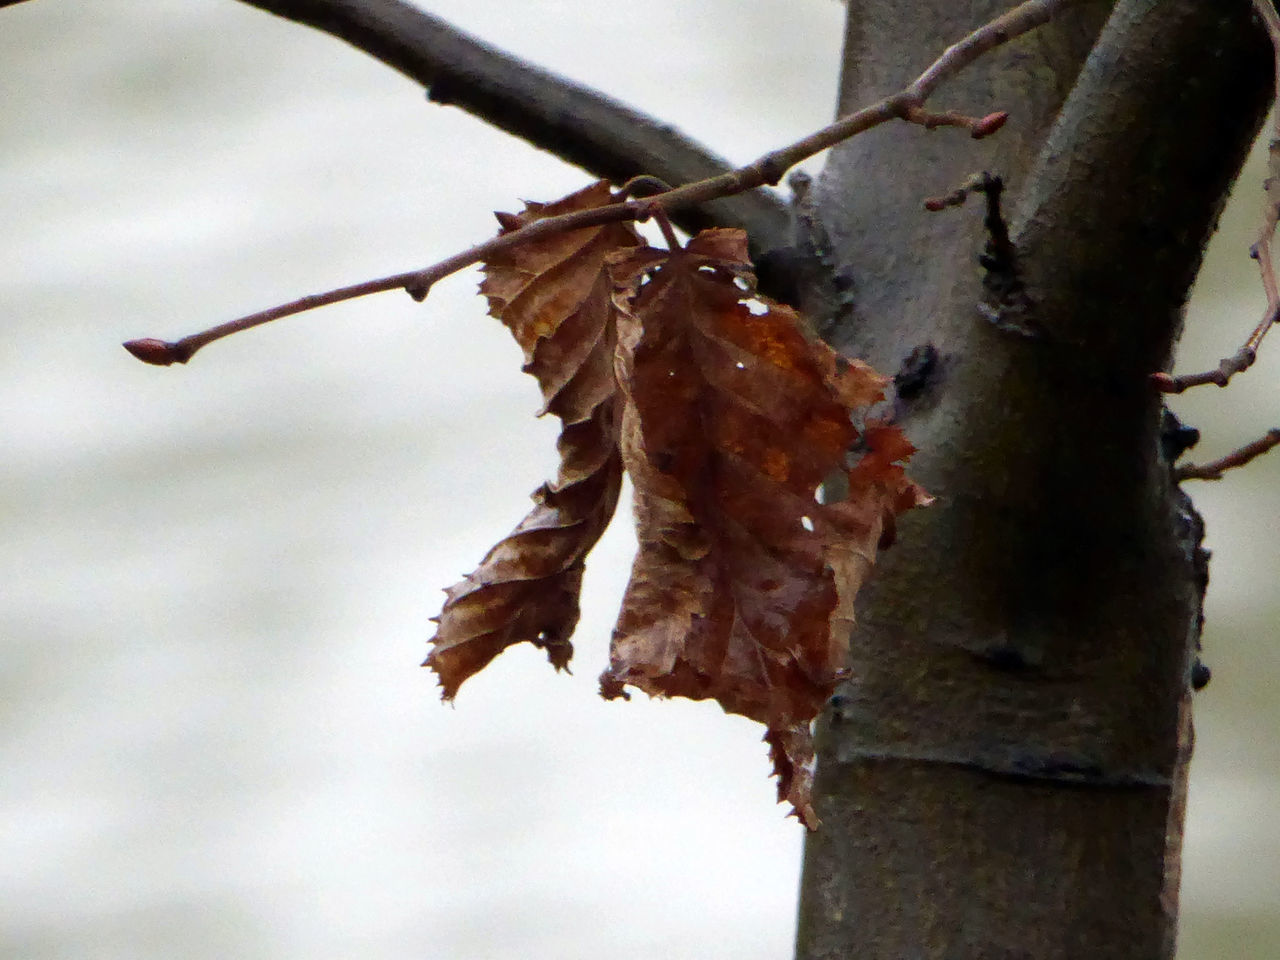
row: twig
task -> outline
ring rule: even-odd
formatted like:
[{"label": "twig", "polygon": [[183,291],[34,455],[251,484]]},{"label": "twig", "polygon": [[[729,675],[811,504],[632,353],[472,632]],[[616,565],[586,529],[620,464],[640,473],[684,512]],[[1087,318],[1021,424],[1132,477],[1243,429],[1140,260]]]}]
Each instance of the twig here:
[{"label": "twig", "polygon": [[1262,317],[1240,349],[1234,355],[1222,359],[1217,368],[1199,373],[1174,376],[1161,372],[1152,375],[1152,381],[1161,392],[1180,393],[1190,387],[1212,383],[1224,388],[1233,375],[1249,368],[1255,362],[1258,349],[1264,337],[1280,316],[1280,297],[1272,254],[1271,243],[1280,220],[1280,18],[1272,0],[1252,0],[1252,6],[1264,25],[1273,48],[1276,89],[1273,112],[1274,123],[1273,136],[1269,145],[1268,176],[1264,182],[1266,201],[1262,222],[1256,239],[1250,249],[1250,256],[1258,262],[1267,304]]},{"label": "twig", "polygon": [[[896,118],[928,126],[961,125],[979,137],[1000,129],[1008,115],[998,112],[979,119],[952,113],[931,113],[922,109],[925,101],[944,80],[968,66],[984,53],[1039,26],[1078,0],[1027,0],[951,46],[909,86],[786,147],[770,152],[744,167],[643,198],[543,219],[507,232],[424,269],[402,273],[314,295],[243,317],[173,342],[149,338],[130,341],[124,345],[136,358],[159,366],[187,362],[202,346],[239,331],[316,307],[388,290],[404,289],[417,300],[424,299],[433,283],[502,250],[545,234],[616,222],[648,219],[656,207],[671,212],[742,193],[764,184],[776,184],[787,170],[803,160],[867,130]],[[314,7],[313,3],[271,4],[271,7]],[[378,0],[399,6],[398,0]]]},{"label": "twig", "polygon": [[938,212],[949,207],[962,205],[971,193],[982,193],[986,200],[984,224],[988,234],[987,250],[978,258],[980,264],[988,273],[1001,275],[1012,281],[1017,276],[1017,254],[1000,204],[1005,184],[1002,178],[983,171],[967,178],[958,188],[943,196],[927,198],[924,202],[925,209],[931,212]]},{"label": "twig", "polygon": [[[619,183],[641,174],[655,175],[675,185],[700,181],[731,169],[730,163],[671,126],[595,90],[513,56],[462,31],[442,19],[401,0],[241,0],[247,4],[339,38],[424,86],[431,101],[456,107],[600,177]],[[785,203],[771,192],[759,190],[724,199],[712,207],[684,209],[675,221],[691,233],[709,226],[737,226],[748,231],[754,255],[786,245],[791,217]]]},{"label": "twig", "polygon": [[649,198],[539,220],[515,230],[510,230],[424,269],[404,272],[311,295],[236,319],[171,342],[152,338],[143,338],[124,342],[124,347],[139,360],[154,365],[184,364],[202,347],[230,335],[285,317],[335,303],[392,290],[404,290],[418,302],[424,300],[435,282],[499,252],[543,235],[625,220],[645,220],[655,201]]},{"label": "twig", "polygon": [[1174,478],[1178,481],[1190,479],[1220,480],[1224,471],[1233,468],[1242,466],[1259,456],[1280,445],[1280,428],[1273,428],[1256,440],[1212,462],[1202,465],[1188,464],[1174,469]]},{"label": "twig", "polygon": [[979,118],[952,111],[937,113],[927,111],[919,107],[909,107],[902,118],[931,130],[941,126],[955,126],[968,129],[974,139],[981,139],[999,130],[1007,121],[1009,116],[1007,112],[1001,111]]},{"label": "twig", "polygon": [[[938,212],[948,208],[963,205],[971,194],[977,192],[987,194],[989,204],[991,199],[989,192],[998,180],[1000,185],[996,192],[997,196],[996,202],[998,207],[998,192],[1003,189],[1003,182],[997,177],[993,177],[985,171],[971,175],[955,189],[946,194],[927,198],[923,205],[927,211]],[[1006,227],[1002,232],[1006,243],[1009,242],[1008,232]],[[987,217],[990,218],[990,210]]]}]

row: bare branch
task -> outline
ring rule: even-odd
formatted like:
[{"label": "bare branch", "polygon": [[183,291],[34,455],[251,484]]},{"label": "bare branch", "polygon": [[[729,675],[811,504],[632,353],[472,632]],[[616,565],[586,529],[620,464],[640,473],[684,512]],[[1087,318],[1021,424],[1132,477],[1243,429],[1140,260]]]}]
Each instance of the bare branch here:
[{"label": "bare branch", "polygon": [[1273,428],[1261,437],[1229,454],[1209,463],[1202,465],[1191,464],[1179,467],[1174,470],[1174,478],[1179,481],[1189,479],[1220,480],[1225,470],[1242,466],[1259,456],[1280,445],[1280,428]]},{"label": "bare branch", "polygon": [[908,89],[922,102],[930,96],[942,82],[989,51],[1022,34],[1045,23],[1076,0],[1028,0],[973,32],[957,43],[949,47]]},{"label": "bare branch", "polygon": [[[672,127],[603,94],[510,55],[401,0],[241,0],[247,4],[326,32],[343,40],[425,86],[433,102],[452,105],[596,175],[618,184],[643,173],[657,176],[676,186],[706,179],[732,168],[726,161]],[[676,223],[692,232],[708,226],[737,226],[749,232],[755,256],[787,244],[790,217],[784,203],[769,191],[753,191],[701,209],[685,208]]]},{"label": "bare branch", "polygon": [[[474,246],[429,267],[312,295],[237,319],[172,342],[149,338],[130,341],[124,345],[136,358],[159,366],[186,362],[201,347],[236,332],[317,307],[388,290],[404,289],[417,300],[424,299],[434,283],[499,251],[546,234],[625,220],[645,220],[656,211],[669,212],[678,224],[677,214],[692,206],[739,195],[765,184],[776,184],[791,166],[840,142],[896,118],[925,126],[961,126],[977,138],[996,132],[1008,117],[999,111],[977,119],[954,113],[933,113],[923,110],[923,101],[938,85],[987,51],[1033,29],[1076,0],[1028,0],[952,46],[906,89],[837,121],[791,145],[768,153],[750,164],[707,179],[634,200],[538,220]],[[666,185],[653,175],[629,179],[628,186],[662,187]],[[276,5],[312,7],[317,4],[300,2]],[[399,0],[376,0],[399,7]]]},{"label": "bare branch", "polygon": [[1234,355],[1222,359],[1216,368],[1195,373],[1175,376],[1162,371],[1151,374],[1150,381],[1160,392],[1178,394],[1191,387],[1212,383],[1220,387],[1225,387],[1233,375],[1249,368],[1256,360],[1256,350],[1249,345],[1255,336],[1260,340],[1259,331],[1265,332],[1274,317],[1269,306],[1267,314],[1246,343]]},{"label": "bare branch", "polygon": [[172,342],[149,338],[128,341],[123,345],[131,354],[146,363],[163,366],[187,362],[200,348],[225,337],[281,318],[340,302],[390,290],[406,290],[416,301],[424,300],[435,282],[476,263],[496,253],[550,233],[620,221],[646,219],[656,201],[647,199],[585,210],[535,221],[529,225],[503,233],[424,269],[404,272],[311,295],[230,321]]}]

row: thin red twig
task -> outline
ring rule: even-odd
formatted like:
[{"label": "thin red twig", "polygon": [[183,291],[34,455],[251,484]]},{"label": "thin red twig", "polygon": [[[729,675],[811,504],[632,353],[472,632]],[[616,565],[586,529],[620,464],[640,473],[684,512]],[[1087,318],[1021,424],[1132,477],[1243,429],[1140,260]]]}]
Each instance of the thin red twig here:
[{"label": "thin red twig", "polygon": [[1244,465],[1259,456],[1280,445],[1280,428],[1273,428],[1256,440],[1214,461],[1203,465],[1190,464],[1174,468],[1174,478],[1179,481],[1189,479],[1220,480],[1226,470]]},{"label": "thin red twig", "polygon": [[434,283],[499,251],[546,234],[621,221],[646,219],[656,207],[670,211],[778,183],[786,171],[801,161],[880,124],[897,119],[926,126],[961,126],[977,138],[996,132],[1008,118],[1002,111],[977,118],[954,112],[934,113],[922,106],[939,85],[990,50],[1036,28],[1078,0],[1026,0],[949,47],[912,84],[897,93],[845,117],[788,146],[775,150],[736,170],[644,198],[538,220],[474,246],[425,269],[401,273],[305,297],[230,321],[173,342],[147,338],[126,342],[125,347],[141,361],[159,365],[187,362],[201,347],[236,332],[317,307],[388,290],[403,289],[420,301]]}]

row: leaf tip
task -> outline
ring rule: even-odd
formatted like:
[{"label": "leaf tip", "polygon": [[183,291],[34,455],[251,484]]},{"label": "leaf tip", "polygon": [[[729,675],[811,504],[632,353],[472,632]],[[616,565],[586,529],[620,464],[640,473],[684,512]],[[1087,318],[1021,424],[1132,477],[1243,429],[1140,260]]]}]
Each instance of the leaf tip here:
[{"label": "leaf tip", "polygon": [[808,724],[800,724],[787,728],[769,728],[763,738],[769,749],[769,755],[774,767],[773,774],[777,777],[778,802],[790,801],[792,808],[787,815],[796,817],[810,832],[816,830],[821,824],[812,803],[812,792],[816,761],[812,739]]},{"label": "leaf tip", "polygon": [[420,665],[432,671],[441,689],[440,693],[442,702],[452,705],[462,682],[465,678],[452,677],[447,675],[444,668],[437,658],[438,650],[434,648]]}]

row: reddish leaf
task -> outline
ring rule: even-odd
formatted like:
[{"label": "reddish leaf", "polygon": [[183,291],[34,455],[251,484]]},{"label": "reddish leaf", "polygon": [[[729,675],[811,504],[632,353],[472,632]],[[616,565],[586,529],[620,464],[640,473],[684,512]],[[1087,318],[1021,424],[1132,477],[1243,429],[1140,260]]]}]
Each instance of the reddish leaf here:
[{"label": "reddish leaf", "polygon": [[[557,669],[568,664],[585,557],[615,510],[622,469],[634,480],[639,548],[600,687],[605,697],[625,696],[629,685],[653,695],[716,699],[724,709],[764,723],[780,796],[809,827],[817,824],[811,801],[814,753],[810,724],[843,675],[855,595],[874,563],[877,549],[891,541],[895,514],[928,500],[899,466],[913,450],[894,426],[869,420],[860,432],[855,425],[880,397],[886,378],[808,338],[791,309],[753,298],[745,237],[739,230],[708,230],[674,252],[642,248],[630,226],[610,225],[545,236],[513,248],[488,263],[481,290],[525,351],[525,369],[539,380],[547,411],[563,419],[558,478],[535,493],[535,508],[466,580],[450,588],[427,663],[438,673],[446,699],[504,648],[524,640],[543,648]],[[543,217],[610,203],[609,187],[601,183],[550,205],[529,204],[523,214],[498,216],[506,232]],[[820,503],[817,494],[832,479],[849,492],[837,502]],[[862,453],[850,467],[849,450]]]},{"label": "reddish leaf", "polygon": [[[567,665],[572,654],[570,638],[578,620],[580,588],[585,556],[598,540],[616,508],[622,469],[617,446],[616,391],[613,368],[615,329],[606,258],[611,252],[638,245],[639,239],[630,225],[613,224],[547,236],[518,246],[486,262],[481,291],[488,298],[490,313],[504,322],[524,350],[526,370],[537,378],[545,400],[544,411],[557,415],[565,424],[558,442],[561,463],[556,482],[542,485],[533,495],[535,507],[516,529],[490,551],[476,571],[449,589],[427,664],[437,673],[446,699],[452,699],[461,684],[509,646],[526,640],[545,650],[557,670]],[[506,232],[543,217],[601,206],[611,201],[608,185],[603,181],[549,205],[530,203],[521,215],[498,215]]]},{"label": "reddish leaf", "polygon": [[[742,232],[716,229],[696,236],[683,251],[626,250],[612,256],[618,311],[617,378],[623,395],[622,455],[634,484],[640,547],[613,639],[610,665],[600,680],[605,697],[624,695],[626,684],[653,695],[716,699],[724,709],[765,723],[782,799],[789,800],[803,823],[817,824],[810,802],[813,750],[809,725],[842,677],[855,597],[897,512],[927,500],[896,464],[912,451],[896,428],[877,424],[860,437],[869,451],[850,470],[846,454],[860,436],[850,416],[879,399],[886,380],[862,363],[845,361],[823,344],[806,338],[793,310],[757,300],[758,316],[745,302],[752,284]],[[836,503],[820,504],[815,497],[824,480],[840,472],[849,480],[849,497]]]}]

